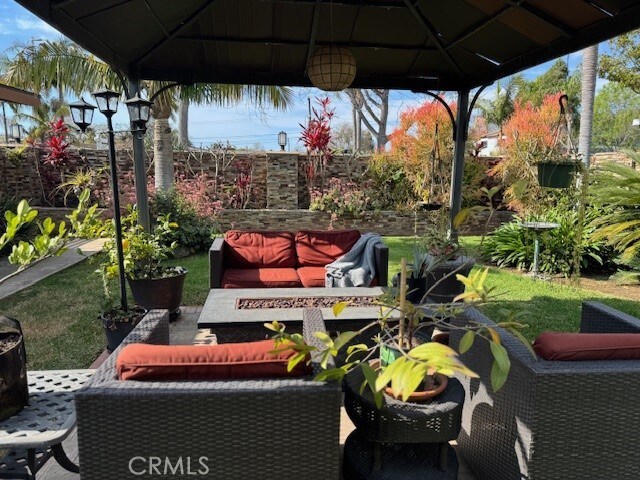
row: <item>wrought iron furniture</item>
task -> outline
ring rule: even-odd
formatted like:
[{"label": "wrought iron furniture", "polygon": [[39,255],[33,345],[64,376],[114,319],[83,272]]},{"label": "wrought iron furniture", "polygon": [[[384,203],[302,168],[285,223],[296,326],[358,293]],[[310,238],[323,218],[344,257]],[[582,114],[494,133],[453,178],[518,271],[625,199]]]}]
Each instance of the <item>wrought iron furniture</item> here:
[{"label": "wrought iron furniture", "polygon": [[[479,374],[480,379],[462,379],[466,394],[461,433],[458,438],[459,450],[481,480],[504,480],[611,479],[619,480],[640,478],[640,452],[637,447],[640,418],[637,413],[640,360],[554,361],[535,359],[522,343],[506,331],[498,329],[511,361],[511,368],[505,386],[497,392],[492,392],[490,380],[492,357],[486,342],[476,341],[471,349],[461,356],[461,360]],[[583,302],[580,331],[587,333],[640,333],[640,320],[597,302]],[[461,323],[472,321],[493,326],[492,321],[476,309],[471,308],[453,321]],[[463,331],[451,329],[451,345],[457,350]]]},{"label": "wrought iron furniture", "polygon": [[[168,459],[174,469],[181,458],[183,471],[189,461],[193,470],[200,469],[198,478],[236,480],[259,478],[263,480],[337,480],[339,476],[339,430],[341,395],[339,384],[314,381],[312,376],[282,379],[161,382],[119,381],[114,368],[118,353],[124,345],[136,342],[167,344],[170,338],[167,311],[151,311],[76,395],[81,476],[82,480],[103,480],[137,478],[130,469],[143,470],[150,457]],[[303,319],[305,336],[308,342],[319,342],[311,333],[325,329],[320,315],[316,310],[306,312]]]},{"label": "wrought iron furniture", "polygon": [[30,480],[36,478],[36,474],[52,455],[61,466],[69,471],[77,473],[79,468],[66,455],[61,444],[70,434],[76,423],[74,400],[74,394],[93,374],[94,370],[63,370],[59,371],[28,371],[29,391],[29,404],[22,411],[0,423],[0,449],[9,449],[8,455],[0,459],[0,478],[22,478]]}]

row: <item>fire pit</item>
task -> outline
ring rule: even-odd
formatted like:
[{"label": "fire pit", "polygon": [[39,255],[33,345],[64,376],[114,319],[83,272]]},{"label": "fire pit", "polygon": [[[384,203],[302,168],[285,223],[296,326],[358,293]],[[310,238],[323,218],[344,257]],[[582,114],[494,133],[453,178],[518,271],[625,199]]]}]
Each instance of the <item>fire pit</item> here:
[{"label": "fire pit", "polygon": [[342,302],[346,302],[352,307],[356,307],[375,306],[378,296],[326,296],[324,297],[304,297],[258,298],[237,298],[236,303],[236,309],[269,309],[292,308],[310,308],[314,307],[321,308],[331,308],[337,303]]},{"label": "fire pit", "polygon": [[26,355],[21,327],[19,322],[0,314],[0,420],[4,420],[21,411],[28,403],[28,385],[26,367]]}]

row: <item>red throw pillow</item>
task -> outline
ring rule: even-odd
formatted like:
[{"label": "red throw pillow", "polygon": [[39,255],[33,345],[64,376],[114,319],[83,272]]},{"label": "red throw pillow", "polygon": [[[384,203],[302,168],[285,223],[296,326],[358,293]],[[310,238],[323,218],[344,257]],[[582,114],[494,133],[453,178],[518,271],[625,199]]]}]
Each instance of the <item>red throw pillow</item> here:
[{"label": "red throw pillow", "polygon": [[534,343],[533,348],[537,355],[546,360],[572,361],[589,360],[613,360],[640,359],[640,334],[626,333],[566,333],[544,332],[538,336]]},{"label": "red throw pillow", "polygon": [[303,231],[296,232],[295,241],[295,245],[298,262],[298,266],[304,267],[311,266],[325,266],[335,260],[349,251],[361,236],[359,230],[327,231]]},{"label": "red throw pillow", "polygon": [[120,380],[174,381],[264,378],[305,376],[311,373],[310,368],[303,360],[291,372],[287,372],[287,363],[296,352],[291,349],[284,350],[276,354],[270,352],[276,349],[283,349],[286,345],[275,346],[274,340],[202,346],[194,345],[165,345],[131,344],[124,347],[117,358],[116,367]]},{"label": "red throw pillow", "polygon": [[226,246],[225,251],[225,267],[230,268],[296,268],[296,257],[293,233],[281,231],[250,231],[228,230],[225,235]]}]

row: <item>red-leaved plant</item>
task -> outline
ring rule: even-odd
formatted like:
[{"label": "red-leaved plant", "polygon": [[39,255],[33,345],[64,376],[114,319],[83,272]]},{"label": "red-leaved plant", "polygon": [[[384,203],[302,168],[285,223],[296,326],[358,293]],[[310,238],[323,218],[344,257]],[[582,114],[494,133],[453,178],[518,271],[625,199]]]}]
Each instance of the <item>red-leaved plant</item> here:
[{"label": "red-leaved plant", "polygon": [[320,108],[312,108],[312,116],[309,120],[307,126],[300,124],[302,131],[300,139],[307,150],[307,161],[305,173],[310,191],[316,187],[315,181],[319,175],[321,179],[321,189],[324,182],[325,170],[327,163],[332,157],[332,152],[330,147],[331,135],[331,121],[334,115],[335,109],[329,107],[331,102],[329,97],[323,98],[316,98],[316,102]]},{"label": "red-leaved plant", "polygon": [[66,166],[69,159],[69,154],[67,150],[70,144],[65,140],[69,131],[68,127],[62,118],[50,122],[50,132],[45,142],[45,147],[47,151],[47,154],[44,159],[44,163],[56,167],[61,167]]}]

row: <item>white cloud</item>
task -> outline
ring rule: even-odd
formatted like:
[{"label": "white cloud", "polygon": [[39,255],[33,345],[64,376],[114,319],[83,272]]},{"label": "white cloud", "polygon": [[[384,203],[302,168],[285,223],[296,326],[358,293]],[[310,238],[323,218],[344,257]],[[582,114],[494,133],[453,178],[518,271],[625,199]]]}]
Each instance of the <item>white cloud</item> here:
[{"label": "white cloud", "polygon": [[59,35],[59,32],[54,28],[45,22],[39,19],[17,18],[15,22],[17,29],[38,32],[42,32],[46,33]]}]

